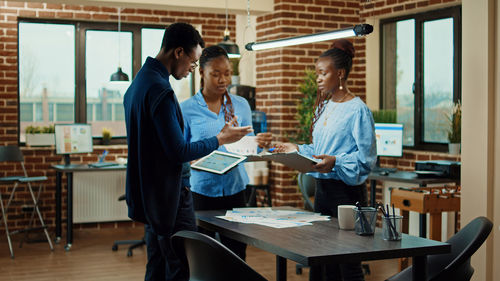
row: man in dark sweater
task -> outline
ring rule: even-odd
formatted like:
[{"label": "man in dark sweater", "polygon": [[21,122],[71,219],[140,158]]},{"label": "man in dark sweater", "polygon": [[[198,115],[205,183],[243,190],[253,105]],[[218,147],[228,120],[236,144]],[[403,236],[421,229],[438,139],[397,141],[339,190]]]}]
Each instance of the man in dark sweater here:
[{"label": "man in dark sweater", "polygon": [[235,127],[236,119],[229,122],[217,136],[187,144],[183,136],[183,120],[178,102],[169,82],[170,74],[176,79],[182,79],[196,68],[204,43],[199,33],[191,25],[184,23],[176,23],[169,26],[165,31],[161,49],[155,58],[148,57],[124,96],[124,103],[128,145],[128,159],[126,185],[126,197],[130,218],[145,224],[148,260],[145,280],[188,280],[188,273],[175,256],[170,246],[170,236],[180,230],[196,230],[192,199],[189,188],[183,185],[181,174],[188,175],[189,165],[183,169],[183,163],[205,156],[223,144],[236,141],[252,131],[251,127]]}]

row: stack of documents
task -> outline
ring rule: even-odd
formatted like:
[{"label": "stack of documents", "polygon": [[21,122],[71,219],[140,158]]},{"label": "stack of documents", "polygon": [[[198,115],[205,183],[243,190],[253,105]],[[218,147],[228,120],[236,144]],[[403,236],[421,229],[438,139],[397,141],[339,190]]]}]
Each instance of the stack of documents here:
[{"label": "stack of documents", "polygon": [[312,225],[312,222],[317,221],[330,221],[330,216],[323,216],[318,213],[304,211],[278,210],[273,210],[270,208],[235,208],[232,210],[228,210],[224,216],[218,216],[218,218],[224,219],[230,221],[244,223],[251,223],[276,228],[281,228],[294,227],[306,225]]},{"label": "stack of documents", "polygon": [[314,171],[313,166],[322,160],[311,158],[301,154],[297,151],[295,151],[284,153],[271,153],[263,151],[257,155],[257,143],[254,136],[246,136],[237,142],[224,145],[227,151],[235,154],[247,156],[247,161],[273,161],[278,162],[303,173]]}]

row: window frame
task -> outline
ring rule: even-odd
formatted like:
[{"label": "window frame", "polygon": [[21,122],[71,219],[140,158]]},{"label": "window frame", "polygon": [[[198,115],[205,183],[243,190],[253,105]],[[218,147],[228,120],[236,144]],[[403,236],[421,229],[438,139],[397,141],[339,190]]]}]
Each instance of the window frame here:
[{"label": "window frame", "polygon": [[[34,23],[57,24],[63,24],[74,25],[75,29],[75,86],[74,109],[74,123],[87,123],[87,110],[85,73],[86,59],[85,55],[86,35],[86,30],[109,31],[118,31],[118,21],[114,22],[105,22],[83,21],[52,19],[26,18],[20,17],[17,22],[17,31],[21,23]],[[132,32],[132,77],[136,76],[142,65],[142,60],[141,32],[143,28],[165,29],[166,25],[154,24],[143,24],[125,23],[121,22],[121,32]],[[117,136],[112,138],[111,144],[126,144],[126,136]],[[20,142],[21,115],[19,110],[17,128],[18,133],[17,138],[19,145],[25,144]],[[17,108],[20,108],[21,101],[20,96],[19,77],[20,73],[18,63],[18,91]],[[102,137],[93,137],[95,145],[99,144]],[[18,44],[17,55],[19,59],[19,44]],[[194,78],[192,81],[192,89],[194,89]],[[18,43],[19,43],[19,34],[18,36]]]},{"label": "window frame", "polygon": [[[453,81],[453,102],[455,103],[461,100],[461,44],[462,40],[461,35],[461,5],[414,14],[401,16],[380,20],[379,26],[380,34],[380,51],[379,56],[383,59],[384,45],[384,35],[383,28],[384,24],[393,23],[404,20],[415,19],[415,69],[414,88],[413,92],[414,96],[414,146],[404,146],[404,149],[409,149],[446,152],[448,149],[448,143],[426,142],[423,140],[424,130],[424,101],[423,84],[424,86],[423,75],[424,62],[423,45],[423,24],[428,21],[436,20],[446,18],[453,18],[453,37],[454,51],[453,62],[454,66]],[[379,95],[379,101],[380,109],[383,109],[384,101],[383,89],[384,83],[384,60],[380,58],[379,78],[380,76]]]}]

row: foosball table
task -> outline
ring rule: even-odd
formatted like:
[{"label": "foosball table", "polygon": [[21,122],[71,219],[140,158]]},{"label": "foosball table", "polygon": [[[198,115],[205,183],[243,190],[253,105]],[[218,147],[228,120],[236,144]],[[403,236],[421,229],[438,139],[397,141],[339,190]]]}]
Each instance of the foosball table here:
[{"label": "foosball table", "polygon": [[[402,226],[402,233],[408,233],[409,227],[409,211],[413,211],[422,214],[430,213],[429,230],[429,239],[440,241],[441,239],[442,212],[460,212],[460,186],[444,186],[440,187],[396,188],[391,189],[391,202],[395,208],[399,208],[403,217]],[[407,265],[405,261],[400,261],[400,269],[404,269]],[[455,234],[457,231],[457,217],[455,214]]]}]

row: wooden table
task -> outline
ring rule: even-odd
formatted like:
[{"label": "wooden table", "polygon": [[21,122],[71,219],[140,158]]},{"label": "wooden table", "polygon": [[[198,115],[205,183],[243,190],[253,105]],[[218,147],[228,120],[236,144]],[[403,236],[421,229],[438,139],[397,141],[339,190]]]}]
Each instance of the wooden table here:
[{"label": "wooden table", "polygon": [[219,211],[196,211],[198,225],[203,228],[221,233],[221,234],[236,240],[272,253],[276,255],[276,272],[277,280],[282,281],[286,280],[286,260],[289,259],[306,266],[323,265],[333,263],[348,263],[365,261],[406,257],[413,257],[413,280],[426,280],[427,274],[426,262],[427,255],[448,253],[452,250],[449,244],[403,234],[402,241],[386,241],[381,238],[381,230],[377,229],[374,236],[360,236],[351,231],[339,230],[336,218],[330,221],[314,222],[312,226],[307,226],[279,229],[253,224],[246,224],[227,221],[215,217],[226,213],[220,209]]},{"label": "wooden table", "polygon": [[67,181],[67,194],[66,203],[67,216],[66,220],[67,224],[66,239],[65,251],[71,250],[73,239],[73,172],[88,172],[118,170],[126,170],[126,165],[120,165],[98,168],[92,168],[85,164],[72,164],[70,165],[53,165],[50,167],[56,170],[56,235],[55,242],[59,243],[61,239],[62,229],[62,175],[66,173]]}]

